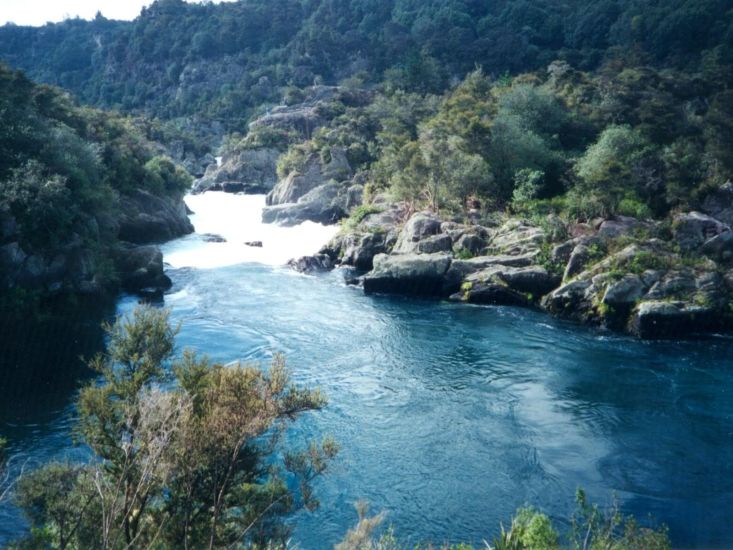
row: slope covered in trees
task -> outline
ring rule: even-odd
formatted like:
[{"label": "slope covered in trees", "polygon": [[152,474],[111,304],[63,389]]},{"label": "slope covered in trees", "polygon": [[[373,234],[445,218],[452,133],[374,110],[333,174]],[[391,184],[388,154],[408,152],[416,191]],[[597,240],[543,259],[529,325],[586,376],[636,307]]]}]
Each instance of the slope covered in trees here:
[{"label": "slope covered in trees", "polygon": [[319,80],[331,84],[355,75],[369,83],[382,82],[416,92],[440,92],[479,65],[490,75],[537,70],[560,58],[578,69],[593,70],[612,57],[630,64],[649,64],[696,71],[699,67],[724,74],[733,54],[733,19],[729,0],[618,1],[434,0],[429,2],[410,0],[243,0],[218,4],[195,4],[177,0],[158,0],[132,22],[112,22],[100,17],[92,21],[72,20],[35,29],[7,25],[0,29],[0,58],[27,71],[32,78],[66,87],[90,104],[142,111],[164,118],[195,115],[222,121],[229,129],[245,129],[244,123],[259,105],[279,100],[285,87],[303,87]]},{"label": "slope covered in trees", "polygon": [[160,154],[160,150],[131,119],[76,105],[68,94],[46,85],[35,85],[22,74],[0,65],[0,263],[0,299],[5,306],[28,305],[28,291],[39,295],[62,294],[67,291],[95,294],[119,282],[121,273],[112,253],[123,228],[123,215],[132,215],[139,201],[128,202],[126,208],[120,208],[126,197],[156,197],[165,202],[179,200],[190,184],[190,176]]}]

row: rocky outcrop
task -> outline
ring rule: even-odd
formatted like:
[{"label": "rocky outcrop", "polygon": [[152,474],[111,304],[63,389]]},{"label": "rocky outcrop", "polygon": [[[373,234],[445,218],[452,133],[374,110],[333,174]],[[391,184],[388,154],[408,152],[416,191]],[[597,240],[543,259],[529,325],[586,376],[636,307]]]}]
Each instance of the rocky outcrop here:
[{"label": "rocky outcrop", "polygon": [[236,150],[227,153],[222,157],[220,165],[214,163],[209,165],[203,177],[196,182],[192,192],[195,194],[207,191],[222,191],[230,193],[261,194],[268,193],[277,183],[276,165],[281,152],[274,148],[257,148],[253,149]]},{"label": "rocky outcrop", "polygon": [[674,238],[682,250],[689,252],[697,251],[704,243],[717,236],[731,231],[731,227],[710,216],[697,212],[677,214],[673,220],[673,232]]},{"label": "rocky outcrop", "polygon": [[113,254],[117,270],[117,274],[122,288],[129,292],[142,292],[148,294],[159,293],[171,287],[171,281],[164,273],[163,255],[159,248],[153,245],[141,246],[134,246],[123,244],[115,249]]},{"label": "rocky outcrop", "polygon": [[441,231],[441,220],[434,214],[425,212],[421,212],[413,215],[406,223],[399,235],[393,251],[394,254],[411,254],[419,252],[419,243],[424,239],[438,235]]},{"label": "rocky outcrop", "polygon": [[379,254],[373,258],[374,269],[363,279],[364,290],[368,293],[395,293],[411,295],[430,296],[443,294],[444,277],[452,261],[452,256],[448,254],[403,254],[395,255]]},{"label": "rocky outcrop", "polygon": [[[467,303],[539,307],[554,315],[586,324],[597,325],[647,338],[669,338],[732,328],[733,270],[730,266],[733,235],[726,224],[700,213],[679,214],[675,219],[673,240],[662,240],[652,235],[664,234],[656,223],[625,218],[594,221],[586,226],[590,229],[562,243],[553,243],[543,229],[521,220],[509,220],[491,227],[442,221],[431,212],[418,212],[399,225],[404,212],[393,208],[367,216],[350,234],[339,236],[325,251],[333,261],[370,271],[358,280],[366,292],[392,293],[441,297]],[[464,257],[480,247],[479,255],[469,258]]]},{"label": "rocky outcrop", "polygon": [[305,256],[297,259],[289,260],[288,265],[293,269],[301,273],[312,273],[328,271],[332,269],[334,265],[330,257],[325,254],[318,254],[313,256]]},{"label": "rocky outcrop", "polygon": [[350,181],[352,173],[344,151],[339,148],[332,148],[330,161],[324,165],[318,155],[310,155],[302,172],[294,172],[277,184],[275,188],[267,195],[266,202],[268,206],[263,211],[262,219],[264,223],[274,223],[291,226],[307,221],[325,224],[333,224],[345,217],[352,208],[361,204],[363,187]]},{"label": "rocky outcrop", "polygon": [[292,105],[283,105],[275,107],[250,124],[250,131],[256,131],[263,127],[297,134],[303,139],[309,139],[315,131],[326,124],[333,116],[330,104],[336,102],[351,106],[364,105],[368,103],[372,97],[371,93],[365,90],[357,90],[334,86],[314,86],[307,89],[302,102]]},{"label": "rocky outcrop", "polygon": [[142,190],[137,190],[132,193],[121,197],[117,232],[120,240],[137,244],[143,244],[167,241],[193,232],[194,228],[188,218],[188,212],[182,199],[176,199],[157,196]]}]

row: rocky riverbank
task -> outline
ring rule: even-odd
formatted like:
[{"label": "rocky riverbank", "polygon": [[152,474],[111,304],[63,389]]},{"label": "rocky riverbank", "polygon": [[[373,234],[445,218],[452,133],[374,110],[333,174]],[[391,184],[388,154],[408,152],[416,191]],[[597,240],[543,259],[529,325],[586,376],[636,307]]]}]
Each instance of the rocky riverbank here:
[{"label": "rocky riverbank", "polygon": [[723,206],[733,202],[733,186],[729,185],[707,204],[706,212],[682,212],[663,222],[621,217],[569,225],[552,216],[537,223],[502,215],[481,223],[464,223],[442,219],[429,211],[409,215],[402,206],[384,203],[370,207],[373,211],[345,230],[316,257],[294,261],[292,267],[306,271],[340,265],[356,269],[358,275],[351,280],[369,293],[394,293],[436,297],[464,303],[535,307],[557,316],[646,338],[673,338],[733,329],[733,215]]},{"label": "rocky riverbank", "polygon": [[165,274],[162,253],[156,244],[193,232],[185,204],[180,197],[161,197],[142,190],[137,190],[120,198],[118,208],[107,215],[89,218],[85,227],[79,227],[70,240],[62,246],[52,249],[41,249],[23,241],[20,226],[9,212],[0,212],[0,287],[5,292],[14,292],[21,296],[31,293],[43,297],[51,297],[65,295],[102,296],[118,288],[146,295],[157,294],[169,288],[171,283]]}]

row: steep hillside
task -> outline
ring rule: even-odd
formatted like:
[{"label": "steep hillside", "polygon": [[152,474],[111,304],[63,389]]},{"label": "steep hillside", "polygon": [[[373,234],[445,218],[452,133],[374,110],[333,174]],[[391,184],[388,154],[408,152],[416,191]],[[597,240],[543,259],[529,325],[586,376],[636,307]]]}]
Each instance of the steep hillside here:
[{"label": "steep hillside", "polygon": [[99,295],[121,284],[131,289],[165,286],[160,255],[156,248],[119,244],[123,240],[138,245],[167,239],[192,231],[181,197],[190,184],[190,176],[159,152],[132,120],[75,104],[67,94],[49,86],[34,84],[23,75],[0,65],[0,304],[7,313],[21,306],[26,307],[50,297],[73,294]]},{"label": "steep hillside", "polygon": [[66,87],[88,104],[145,112],[165,119],[192,115],[201,120],[221,122],[227,129],[244,130],[246,122],[259,105],[279,100],[288,87],[301,87],[318,82],[333,84],[350,77],[420,92],[439,92],[478,66],[493,75],[536,70],[559,58],[579,69],[592,70],[611,57],[623,59],[626,64],[651,64],[688,70],[730,65],[733,39],[733,19],[729,0],[616,1],[434,0],[428,2],[411,0],[244,0],[215,4],[193,4],[178,0],[158,0],[132,22],[112,22],[99,17],[93,21],[72,20],[35,29],[7,25],[0,29],[0,58],[27,71],[32,78]]}]

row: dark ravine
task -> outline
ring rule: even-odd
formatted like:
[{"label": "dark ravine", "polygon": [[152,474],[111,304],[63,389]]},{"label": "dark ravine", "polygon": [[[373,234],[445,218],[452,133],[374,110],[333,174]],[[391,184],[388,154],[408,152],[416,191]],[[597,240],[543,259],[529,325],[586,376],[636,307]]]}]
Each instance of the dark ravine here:
[{"label": "dark ravine", "polygon": [[[556,316],[649,339],[687,337],[697,334],[729,331],[733,326],[733,231],[730,225],[703,212],[677,213],[669,227],[662,222],[642,221],[626,217],[569,225],[550,217],[541,225],[500,215],[494,222],[481,224],[447,221],[429,212],[419,212],[406,218],[406,209],[383,200],[381,212],[368,215],[353,229],[345,230],[316,256],[292,262],[299,271],[325,270],[338,265],[360,270],[363,274],[350,282],[362,285],[365,292],[417,295],[475,304],[506,305],[538,308]],[[733,194],[733,188],[721,192]],[[717,200],[725,204],[725,196]]]}]

